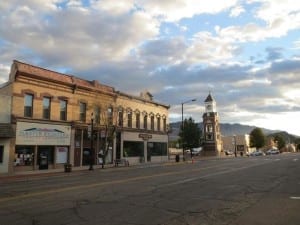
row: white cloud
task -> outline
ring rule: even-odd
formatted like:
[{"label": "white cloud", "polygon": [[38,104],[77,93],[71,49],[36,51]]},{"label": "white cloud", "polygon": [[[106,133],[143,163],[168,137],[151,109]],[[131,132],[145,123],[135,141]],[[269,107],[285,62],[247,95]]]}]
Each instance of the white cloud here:
[{"label": "white cloud", "polygon": [[235,0],[229,0],[225,1],[213,0],[208,1],[204,0],[199,0],[196,2],[193,0],[163,0],[165,1],[158,0],[154,0],[150,1],[146,0],[142,0],[137,3],[147,12],[151,14],[151,15],[159,17],[167,21],[178,21],[184,18],[191,18],[196,15],[204,13],[215,14],[221,12],[230,8],[234,6],[239,1]]},{"label": "white cloud", "polygon": [[242,6],[239,5],[235,6],[235,7],[231,9],[230,16],[231,17],[237,17],[244,12],[245,12],[245,10]]}]

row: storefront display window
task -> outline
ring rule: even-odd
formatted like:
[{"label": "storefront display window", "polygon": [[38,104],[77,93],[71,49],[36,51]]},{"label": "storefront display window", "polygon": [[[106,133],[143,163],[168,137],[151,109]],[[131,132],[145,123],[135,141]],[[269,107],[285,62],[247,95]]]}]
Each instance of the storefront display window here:
[{"label": "storefront display window", "polygon": [[124,148],[123,155],[125,157],[139,157],[144,156],[144,144],[143,142],[131,141],[124,141],[124,145],[123,150]]},{"label": "storefront display window", "polygon": [[32,146],[16,146],[15,153],[15,161],[14,165],[17,166],[32,166],[34,162],[34,147]]},{"label": "storefront display window", "polygon": [[147,144],[147,148],[149,154],[150,152],[151,156],[166,156],[167,154],[167,143],[161,142],[148,142]]}]

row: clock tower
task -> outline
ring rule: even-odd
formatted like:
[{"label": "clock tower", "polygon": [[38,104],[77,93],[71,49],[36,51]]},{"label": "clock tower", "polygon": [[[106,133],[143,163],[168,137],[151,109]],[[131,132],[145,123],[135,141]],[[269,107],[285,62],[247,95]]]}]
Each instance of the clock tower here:
[{"label": "clock tower", "polygon": [[216,103],[214,99],[211,94],[210,92],[209,94],[204,102],[205,106],[205,111],[203,115],[203,148],[202,155],[207,156],[218,156],[221,154],[222,146],[222,142],[219,123],[219,118],[218,113],[216,107]]}]

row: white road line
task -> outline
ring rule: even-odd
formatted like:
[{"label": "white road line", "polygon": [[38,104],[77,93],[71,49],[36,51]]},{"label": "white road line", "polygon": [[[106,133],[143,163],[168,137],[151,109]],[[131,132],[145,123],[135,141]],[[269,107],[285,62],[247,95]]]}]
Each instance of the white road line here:
[{"label": "white road line", "polygon": [[300,197],[291,196],[290,199],[295,200],[300,200]]}]

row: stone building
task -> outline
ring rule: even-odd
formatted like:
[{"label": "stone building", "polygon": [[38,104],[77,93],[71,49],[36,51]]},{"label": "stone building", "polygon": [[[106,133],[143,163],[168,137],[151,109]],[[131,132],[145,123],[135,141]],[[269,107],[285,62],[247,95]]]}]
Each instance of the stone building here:
[{"label": "stone building", "polygon": [[112,163],[116,159],[127,158],[130,163],[147,162],[161,160],[167,160],[167,136],[168,112],[169,106],[153,101],[150,93],[144,93],[138,97],[119,92],[112,87],[102,84],[97,81],[88,81],[75,76],[67,75],[17,61],[13,61],[9,77],[9,81],[1,85],[0,89],[1,105],[0,111],[1,119],[0,123],[8,132],[0,132],[0,160],[0,173],[14,173],[20,171],[45,169],[62,168],[65,163],[69,163],[76,167],[80,167],[91,164],[97,164],[99,153],[105,155],[106,163]]},{"label": "stone building", "polygon": [[202,155],[207,156],[218,156],[221,154],[222,148],[222,142],[220,129],[219,122],[219,117],[216,106],[216,102],[212,96],[210,92],[204,102],[205,106],[205,111],[203,115],[203,149],[201,152]]},{"label": "stone building", "polygon": [[248,134],[244,134],[246,135],[238,135],[226,136],[222,137],[223,147],[224,151],[226,152],[230,152],[237,155],[241,155],[245,156],[245,155],[249,154],[255,150],[255,148],[251,148],[250,145],[250,135]]}]

